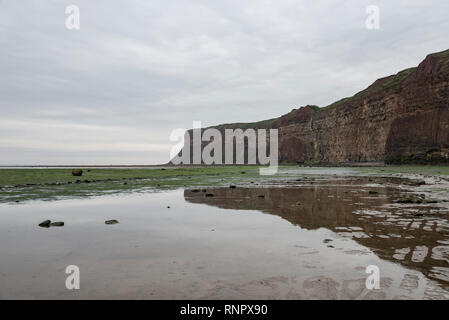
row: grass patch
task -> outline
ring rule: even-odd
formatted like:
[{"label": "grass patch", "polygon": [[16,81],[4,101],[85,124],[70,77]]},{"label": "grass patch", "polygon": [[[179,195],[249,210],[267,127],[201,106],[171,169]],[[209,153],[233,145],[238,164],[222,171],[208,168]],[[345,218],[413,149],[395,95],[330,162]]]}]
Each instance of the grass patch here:
[{"label": "grass patch", "polygon": [[165,190],[196,186],[219,186],[260,180],[259,166],[218,166],[216,167],[181,167],[161,169],[157,168],[136,169],[132,168],[126,169],[121,168],[117,169],[110,168],[106,169],[83,169],[83,175],[79,177],[72,176],[70,169],[0,169],[0,202],[14,202],[38,199],[49,200],[74,197],[86,197],[106,194],[134,192],[153,190]]}]

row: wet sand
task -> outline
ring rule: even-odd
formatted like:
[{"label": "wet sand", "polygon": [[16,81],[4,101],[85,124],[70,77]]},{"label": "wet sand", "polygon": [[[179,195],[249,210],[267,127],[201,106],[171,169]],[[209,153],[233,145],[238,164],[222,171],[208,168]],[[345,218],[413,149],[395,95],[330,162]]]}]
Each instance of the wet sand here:
[{"label": "wet sand", "polygon": [[[449,235],[447,203],[400,204],[395,202],[406,194],[443,196],[429,186],[419,186],[396,178],[388,179],[341,177],[326,178],[321,176],[257,185],[246,184],[235,187],[207,188],[207,193],[193,189],[126,195],[108,195],[91,198],[55,201],[30,201],[20,205],[0,204],[0,299],[6,299],[300,299],[449,299],[449,267],[448,263]],[[73,264],[80,267],[81,290],[70,291],[65,288],[65,267]],[[368,290],[365,285],[368,274],[364,271],[369,264],[379,266],[381,279],[380,289]],[[62,228],[38,228],[38,223],[46,219],[66,222]],[[120,223],[116,225],[105,225],[104,220],[117,219]]]}]

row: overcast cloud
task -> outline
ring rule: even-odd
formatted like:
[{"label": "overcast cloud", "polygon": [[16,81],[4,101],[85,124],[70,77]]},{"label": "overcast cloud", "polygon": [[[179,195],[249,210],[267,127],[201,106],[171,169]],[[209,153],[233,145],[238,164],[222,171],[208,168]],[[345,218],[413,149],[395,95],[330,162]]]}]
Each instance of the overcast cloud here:
[{"label": "overcast cloud", "polygon": [[[361,0],[333,1],[329,0],[247,1],[238,0],[160,1],[132,1],[88,0],[82,1],[0,0],[0,165],[63,164],[154,164],[168,161],[170,149],[175,143],[169,141],[170,132],[177,128],[190,128],[193,120],[201,120],[204,126],[233,122],[251,122],[275,117],[307,104],[323,106],[363,89],[377,79],[418,64],[427,54],[449,48],[449,0]],[[72,4],[80,6],[81,30],[68,30],[65,26],[65,7]],[[378,5],[380,9],[380,30],[365,29],[366,9],[367,5]]]}]

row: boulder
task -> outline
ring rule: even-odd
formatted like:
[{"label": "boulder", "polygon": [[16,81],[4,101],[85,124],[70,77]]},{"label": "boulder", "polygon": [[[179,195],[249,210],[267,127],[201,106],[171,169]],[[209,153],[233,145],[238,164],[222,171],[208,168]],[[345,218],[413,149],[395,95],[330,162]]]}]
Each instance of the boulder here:
[{"label": "boulder", "polygon": [[73,169],[72,171],[72,175],[75,176],[82,176],[83,172],[83,170],[79,169]]}]

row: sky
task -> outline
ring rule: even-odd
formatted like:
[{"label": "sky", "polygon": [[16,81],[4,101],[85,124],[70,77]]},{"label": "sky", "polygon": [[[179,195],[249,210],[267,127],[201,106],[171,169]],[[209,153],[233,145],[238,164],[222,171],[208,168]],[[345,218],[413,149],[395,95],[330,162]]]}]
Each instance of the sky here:
[{"label": "sky", "polygon": [[[170,134],[174,129],[192,127],[193,121],[201,121],[203,127],[222,123],[258,121],[280,116],[295,108],[309,104],[324,106],[364,89],[377,79],[417,65],[430,53],[449,49],[449,1],[445,0],[275,0],[200,0],[196,1],[176,0],[153,1],[143,0],[84,0],[80,1],[0,0],[0,165],[136,165],[166,163],[169,159],[170,151],[177,142],[169,141]],[[66,27],[66,6],[78,5],[80,29],[70,29]],[[379,7],[379,29],[366,28],[367,8],[370,4]]]}]

